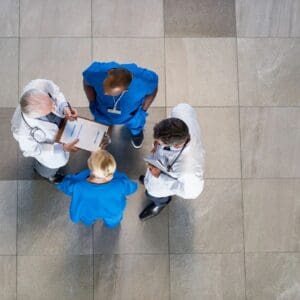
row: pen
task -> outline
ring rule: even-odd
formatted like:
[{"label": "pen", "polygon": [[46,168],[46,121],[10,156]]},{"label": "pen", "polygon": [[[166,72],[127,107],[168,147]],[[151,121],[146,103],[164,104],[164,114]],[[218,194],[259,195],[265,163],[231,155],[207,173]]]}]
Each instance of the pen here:
[{"label": "pen", "polygon": [[69,102],[67,102],[68,107],[70,110],[71,114],[73,114],[73,110]]}]

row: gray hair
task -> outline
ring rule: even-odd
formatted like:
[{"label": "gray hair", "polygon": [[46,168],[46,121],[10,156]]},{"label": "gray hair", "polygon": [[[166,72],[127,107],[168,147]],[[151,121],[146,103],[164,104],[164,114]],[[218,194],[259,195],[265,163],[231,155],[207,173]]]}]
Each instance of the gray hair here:
[{"label": "gray hair", "polygon": [[38,96],[44,95],[48,95],[45,92],[37,89],[32,89],[25,91],[22,95],[20,99],[20,106],[22,113],[26,114],[27,116],[35,118],[35,117],[39,117],[42,115],[41,112],[45,106],[47,104]]}]

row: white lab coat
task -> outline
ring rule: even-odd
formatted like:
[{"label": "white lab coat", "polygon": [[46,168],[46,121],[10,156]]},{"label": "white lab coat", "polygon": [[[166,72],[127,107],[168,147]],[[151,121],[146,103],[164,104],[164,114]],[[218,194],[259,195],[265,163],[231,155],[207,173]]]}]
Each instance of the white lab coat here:
[{"label": "white lab coat", "polygon": [[[30,134],[31,129],[28,126],[24,121],[21,114],[20,104],[15,111],[11,123],[11,129],[14,137],[19,143],[20,149],[25,157],[33,157],[39,161],[43,165],[51,169],[59,168],[67,164],[69,157],[69,153],[63,150],[63,144],[56,143],[54,142],[58,129],[57,125],[50,122],[28,117],[24,113],[23,115],[27,122],[32,127],[38,127],[45,132],[47,140],[53,141],[53,144],[37,143]],[[64,117],[64,109],[67,105],[66,99],[57,86],[52,81],[43,79],[37,79],[32,81],[24,88],[23,93],[31,89],[38,89],[46,93],[50,93],[55,103],[55,113],[57,116]]]},{"label": "white lab coat", "polygon": [[[185,199],[193,199],[199,196],[203,190],[204,182],[203,178],[204,168],[204,151],[201,139],[201,133],[197,118],[197,113],[189,104],[181,103],[174,107],[171,112],[171,117],[180,119],[186,123],[189,129],[191,139],[173,166],[171,171],[169,173],[172,177],[162,173],[157,178],[152,175],[148,169],[146,173],[144,183],[148,193],[155,197],[163,197],[175,195]],[[160,160],[166,166],[174,161],[180,150],[171,147],[171,151],[164,150],[162,146],[158,146],[156,151],[154,157]]]}]

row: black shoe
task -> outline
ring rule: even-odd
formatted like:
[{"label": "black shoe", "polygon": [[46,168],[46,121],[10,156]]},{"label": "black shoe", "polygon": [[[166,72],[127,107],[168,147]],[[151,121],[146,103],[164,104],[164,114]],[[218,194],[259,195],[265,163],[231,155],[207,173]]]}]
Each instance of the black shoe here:
[{"label": "black shoe", "polygon": [[139,217],[142,221],[146,221],[146,220],[156,216],[161,212],[166,205],[166,204],[158,206],[153,203],[151,203],[140,213]]},{"label": "black shoe", "polygon": [[137,135],[131,135],[131,142],[133,146],[133,147],[137,149],[142,147],[143,143],[144,137],[143,131],[142,131]]},{"label": "black shoe", "polygon": [[143,186],[144,184],[145,176],[144,175],[140,175],[139,177],[139,181]]},{"label": "black shoe", "polygon": [[52,177],[48,178],[49,181],[54,184],[58,184],[62,182],[65,176],[66,175],[63,175],[59,173],[58,173]]}]

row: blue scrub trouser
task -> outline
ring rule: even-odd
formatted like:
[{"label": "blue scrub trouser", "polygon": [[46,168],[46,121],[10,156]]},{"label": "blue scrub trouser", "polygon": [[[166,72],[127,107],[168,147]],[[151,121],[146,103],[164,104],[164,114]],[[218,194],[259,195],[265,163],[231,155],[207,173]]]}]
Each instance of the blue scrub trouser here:
[{"label": "blue scrub trouser", "polygon": [[[130,131],[132,135],[137,135],[141,133],[142,132],[146,122],[146,119],[148,115],[149,114],[140,107],[135,113],[131,119],[125,123],[124,124]],[[107,124],[104,117],[104,119],[103,119],[103,115],[99,113],[94,103],[90,104],[90,110],[91,112],[94,116],[96,121],[100,123],[105,124],[109,126],[115,124]]]},{"label": "blue scrub trouser", "polygon": [[105,219],[103,220],[105,225],[106,225],[106,227],[110,228],[114,228],[118,226],[121,223],[122,217],[121,218],[109,219]]}]

